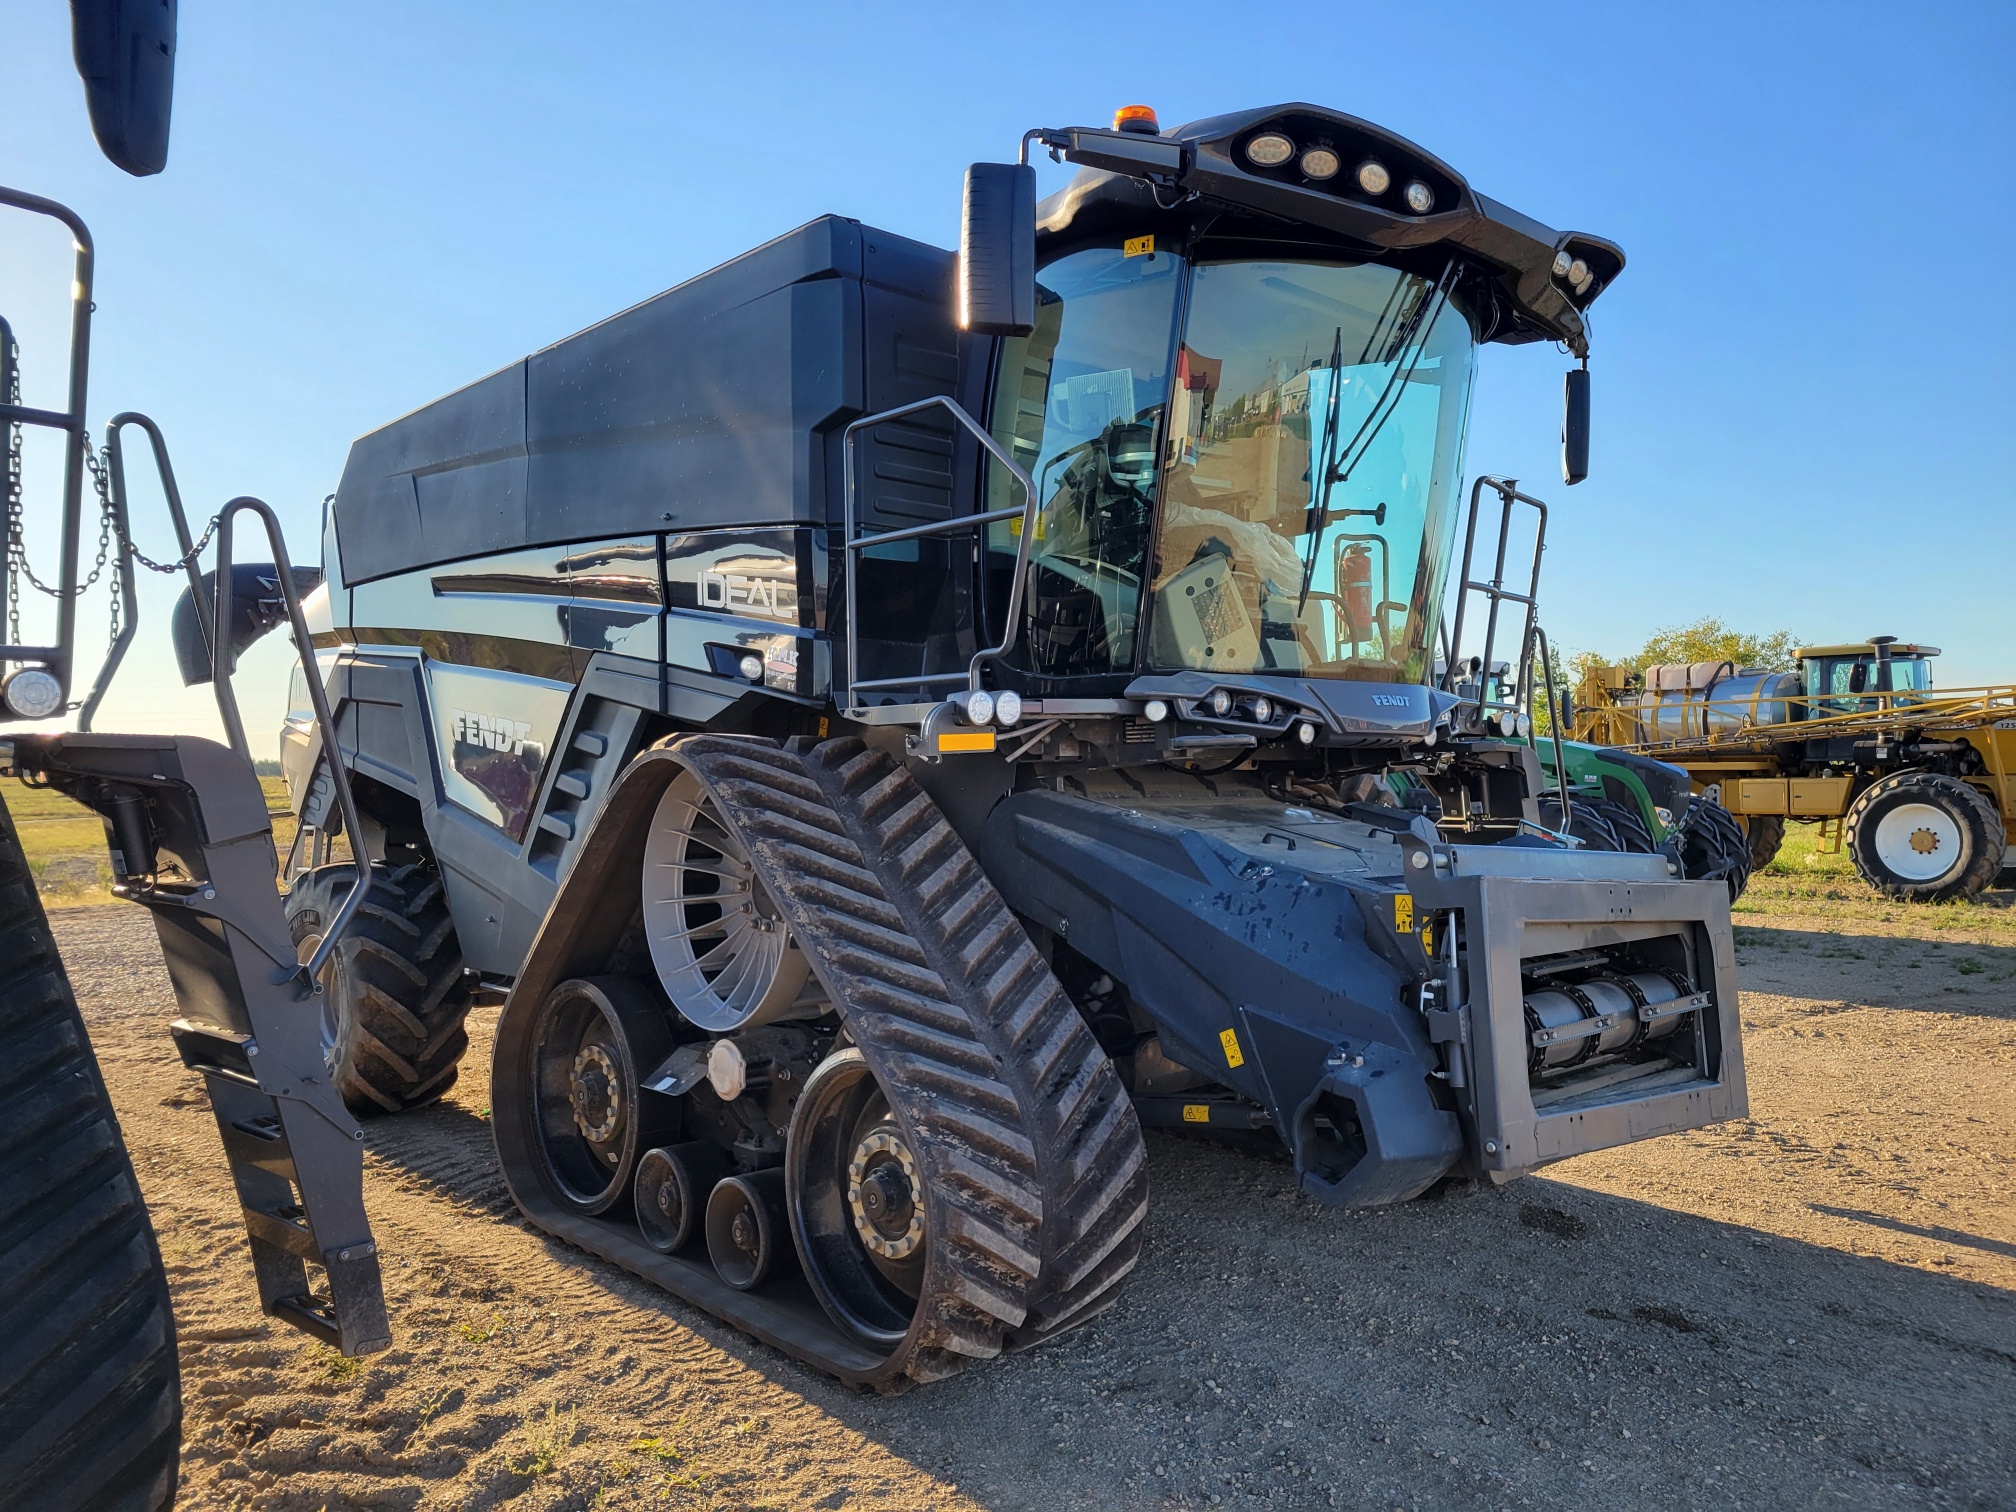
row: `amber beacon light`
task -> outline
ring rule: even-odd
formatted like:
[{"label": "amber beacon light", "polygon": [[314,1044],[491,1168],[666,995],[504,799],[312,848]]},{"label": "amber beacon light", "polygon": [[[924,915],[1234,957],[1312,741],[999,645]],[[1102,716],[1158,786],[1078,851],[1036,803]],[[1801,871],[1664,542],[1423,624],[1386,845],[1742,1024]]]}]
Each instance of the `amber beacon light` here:
[{"label": "amber beacon light", "polygon": [[1114,114],[1113,129],[1117,131],[1147,134],[1160,134],[1160,128],[1154,108],[1146,105],[1133,104],[1120,107]]}]

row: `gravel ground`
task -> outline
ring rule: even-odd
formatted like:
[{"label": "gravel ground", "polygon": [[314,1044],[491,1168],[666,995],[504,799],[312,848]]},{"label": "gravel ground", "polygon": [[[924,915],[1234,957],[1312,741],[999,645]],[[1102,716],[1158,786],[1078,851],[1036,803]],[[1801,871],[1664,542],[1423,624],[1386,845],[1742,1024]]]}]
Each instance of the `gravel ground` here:
[{"label": "gravel ground", "polygon": [[850,1392],[631,1278],[518,1224],[492,1160],[486,1116],[489,1019],[480,1018],[462,1086],[445,1105],[371,1127],[367,1196],[386,1261],[396,1348],[358,1363],[259,1318],[226,1173],[198,1081],[175,1063],[164,1028],[173,1000],[144,914],[118,907],[70,910],[55,920],[168,1257],[182,1333],[188,1421],[183,1506],[267,1507],[1079,1508],[2016,1507],[2016,988],[2016,948],[1943,935],[1937,944],[1877,930],[1849,937],[1750,916],[1741,938],[1752,1118],[1567,1164],[1499,1190],[1465,1188],[1396,1209],[1339,1214],[1296,1196],[1286,1166],[1173,1137],[1150,1137],[1155,1203],[1144,1261],[1115,1308],[1059,1344],[894,1400]]}]

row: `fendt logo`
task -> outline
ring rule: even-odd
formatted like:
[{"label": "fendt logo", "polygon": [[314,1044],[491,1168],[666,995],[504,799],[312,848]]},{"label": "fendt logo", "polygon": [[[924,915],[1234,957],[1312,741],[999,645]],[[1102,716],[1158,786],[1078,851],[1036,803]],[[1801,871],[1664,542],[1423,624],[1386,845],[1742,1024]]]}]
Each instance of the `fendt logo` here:
[{"label": "fendt logo", "polygon": [[516,754],[521,751],[531,729],[530,723],[484,713],[455,709],[450,711],[453,738],[456,743],[473,745],[479,748]]},{"label": "fendt logo", "polygon": [[1381,694],[1372,694],[1371,701],[1375,706],[1396,707],[1406,707],[1410,701],[1405,695]]}]

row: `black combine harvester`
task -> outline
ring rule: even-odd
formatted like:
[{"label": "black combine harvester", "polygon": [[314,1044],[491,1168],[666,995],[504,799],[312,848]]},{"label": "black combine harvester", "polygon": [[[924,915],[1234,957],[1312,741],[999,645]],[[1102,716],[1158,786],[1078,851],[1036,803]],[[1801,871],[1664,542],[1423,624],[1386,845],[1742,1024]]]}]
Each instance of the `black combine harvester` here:
[{"label": "black combine harvester", "polygon": [[[1498,478],[1459,489],[1471,383],[1482,343],[1554,340],[1586,358],[1585,309],[1623,267],[1615,246],[1518,216],[1415,145],[1338,111],[1290,104],[1162,130],[1138,107],[1107,129],[1031,131],[1020,163],[969,170],[960,255],[826,217],[358,440],[323,522],[323,572],[232,562],[233,503],[176,619],[187,674],[214,682],[231,742],[77,734],[0,740],[0,762],[105,812],[122,893],[153,908],[183,1008],[176,1042],[210,1077],[268,1308],[356,1353],[387,1340],[354,1120],[432,1102],[454,1084],[471,1004],[502,1001],[489,1095],[502,1169],[529,1219],[847,1381],[894,1391],[1079,1325],[1108,1303],[1137,1258],[1148,1200],[1143,1124],[1280,1148],[1311,1197],[1340,1206],[1406,1201],[1447,1177],[1502,1182],[1556,1159],[1741,1115],[1745,1105],[1726,885],[1668,852],[1603,852],[1571,838],[1526,724],[1538,635],[1531,582],[1505,587],[1515,516],[1538,502]],[[282,753],[300,821],[284,898],[227,676],[244,644],[285,620],[304,651]],[[68,644],[3,648],[11,689],[67,700]],[[1587,366],[1568,378],[1563,470],[1586,471]],[[1030,150],[1084,170],[1039,208]],[[123,468],[107,466],[126,580]],[[81,366],[64,426],[82,448]],[[67,577],[82,510],[72,466]],[[1486,622],[1468,655],[1465,606]]]}]

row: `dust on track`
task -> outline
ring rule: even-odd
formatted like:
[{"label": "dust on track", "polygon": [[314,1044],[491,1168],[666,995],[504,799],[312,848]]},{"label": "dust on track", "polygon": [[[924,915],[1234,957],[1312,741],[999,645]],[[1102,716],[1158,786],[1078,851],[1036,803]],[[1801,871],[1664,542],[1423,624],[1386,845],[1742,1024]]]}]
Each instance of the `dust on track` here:
[{"label": "dust on track", "polygon": [[517,1220],[491,1155],[486,1084],[491,1016],[478,1016],[462,1083],[444,1105],[370,1126],[366,1197],[385,1259],[396,1348],[355,1363],[259,1316],[234,1204],[199,1080],[176,1064],[164,1028],[174,1004],[146,916],[125,906],[64,911],[54,919],[164,1247],[180,1323],[188,1419],[184,1507],[1065,1509],[1193,1507],[2016,1507],[2016,947],[1751,926],[1741,932],[1752,1118],[1555,1166],[1547,1176],[1367,1213],[1335,1213],[1296,1195],[1287,1167],[1175,1137],[1150,1137],[1154,1199],[1144,1260],[1113,1310],[1056,1344],[895,1399],[858,1395]]}]

